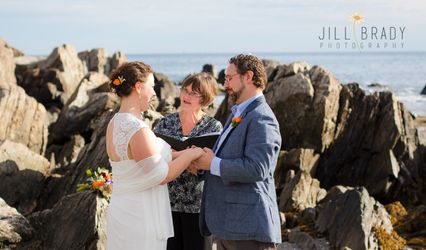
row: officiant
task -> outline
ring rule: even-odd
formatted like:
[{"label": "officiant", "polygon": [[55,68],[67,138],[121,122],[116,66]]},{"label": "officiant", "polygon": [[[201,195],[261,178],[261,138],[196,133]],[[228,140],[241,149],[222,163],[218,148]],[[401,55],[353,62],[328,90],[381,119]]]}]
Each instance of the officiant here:
[{"label": "officiant", "polygon": [[[218,133],[222,132],[222,126],[220,122],[206,114],[203,109],[207,107],[213,102],[218,90],[218,86],[214,77],[208,73],[197,73],[189,76],[183,80],[180,95],[181,106],[179,111],[168,115],[161,119],[154,129],[155,132],[181,140],[202,136],[207,134]],[[167,250],[192,250],[209,249],[211,239],[204,239],[199,230],[199,216],[203,185],[202,177],[195,170],[191,171],[188,169],[178,178],[168,184],[172,212],[174,231],[174,237],[168,239]]]}]

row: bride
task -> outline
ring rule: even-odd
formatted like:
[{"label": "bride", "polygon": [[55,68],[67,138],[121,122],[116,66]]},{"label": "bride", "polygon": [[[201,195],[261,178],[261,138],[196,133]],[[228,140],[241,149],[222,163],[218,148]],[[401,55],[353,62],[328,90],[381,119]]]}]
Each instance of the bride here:
[{"label": "bride", "polygon": [[150,129],[143,121],[140,114],[148,109],[151,98],[155,96],[153,71],[150,66],[140,62],[130,62],[122,65],[112,73],[110,87],[121,99],[120,111],[114,115],[107,128],[106,139],[107,152],[112,169],[113,177],[113,191],[107,214],[107,249],[166,249],[167,239],[173,236],[173,228],[169,198],[166,184],[181,174],[191,162],[199,158],[203,153],[202,148],[192,148],[172,153],[170,146],[161,139],[156,137]]}]

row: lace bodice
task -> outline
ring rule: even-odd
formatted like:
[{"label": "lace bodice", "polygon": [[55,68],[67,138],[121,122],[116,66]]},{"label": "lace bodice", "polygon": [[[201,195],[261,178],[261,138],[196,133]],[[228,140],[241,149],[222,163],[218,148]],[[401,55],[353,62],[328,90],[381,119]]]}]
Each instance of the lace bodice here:
[{"label": "lace bodice", "polygon": [[140,129],[147,127],[147,125],[141,120],[129,113],[116,113],[113,119],[112,118],[113,124],[113,133],[112,140],[117,154],[120,156],[121,160],[128,160],[128,153],[127,151],[130,140],[135,133]]}]

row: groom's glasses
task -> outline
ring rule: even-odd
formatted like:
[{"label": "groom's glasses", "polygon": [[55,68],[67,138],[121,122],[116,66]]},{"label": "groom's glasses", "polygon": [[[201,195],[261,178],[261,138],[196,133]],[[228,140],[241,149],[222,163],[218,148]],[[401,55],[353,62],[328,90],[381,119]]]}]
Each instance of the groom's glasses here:
[{"label": "groom's glasses", "polygon": [[234,73],[236,74],[229,75],[225,75],[225,82],[230,82],[233,78],[235,76],[240,74],[238,73]]},{"label": "groom's glasses", "polygon": [[185,88],[181,88],[181,93],[182,93],[192,98],[198,98],[202,96],[198,93],[194,92],[190,92]]}]

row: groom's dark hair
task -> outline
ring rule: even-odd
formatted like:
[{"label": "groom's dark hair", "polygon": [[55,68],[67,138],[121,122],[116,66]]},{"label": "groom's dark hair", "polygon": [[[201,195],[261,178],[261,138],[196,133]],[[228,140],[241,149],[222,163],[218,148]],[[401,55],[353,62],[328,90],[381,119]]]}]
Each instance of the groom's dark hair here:
[{"label": "groom's dark hair", "polygon": [[253,81],[255,86],[262,89],[265,89],[267,82],[267,77],[265,69],[263,64],[261,60],[255,56],[251,55],[240,54],[238,55],[233,57],[229,59],[229,63],[235,65],[239,74],[244,74],[248,71],[252,71],[253,73]]}]

